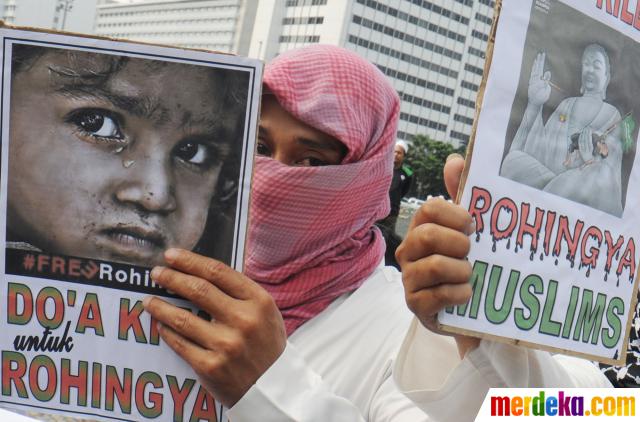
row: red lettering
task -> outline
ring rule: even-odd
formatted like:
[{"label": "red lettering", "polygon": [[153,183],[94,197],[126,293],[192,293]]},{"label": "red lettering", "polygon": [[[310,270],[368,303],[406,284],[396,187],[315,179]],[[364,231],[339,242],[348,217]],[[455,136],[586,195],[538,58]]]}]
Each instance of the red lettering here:
[{"label": "red lettering", "polygon": [[101,404],[101,400],[102,372],[102,364],[93,362],[92,367],[92,373],[91,398],[91,407],[96,408],[100,408]]},{"label": "red lettering", "polygon": [[[31,320],[33,313],[33,298],[32,293],[28,286],[18,283],[8,283],[8,299],[7,319],[9,324],[21,325],[25,325]],[[23,305],[23,309],[20,314],[18,310],[18,300],[19,296]]]},{"label": "red lettering", "polygon": [[545,255],[549,256],[549,251],[551,243],[552,232],[556,217],[556,212],[547,212],[547,217],[545,227],[545,235],[543,243],[544,251]]},{"label": "red lettering", "polygon": [[75,388],[77,390],[78,406],[87,406],[88,371],[88,367],[87,362],[80,361],[78,365],[78,375],[71,375],[71,361],[68,359],[62,359],[61,365],[60,388],[61,401],[66,404],[70,404],[70,392],[71,388]]},{"label": "red lettering", "polygon": [[140,343],[147,343],[147,339],[139,317],[144,313],[144,308],[141,301],[136,301],[133,307],[129,310],[130,300],[123,297],[120,302],[120,316],[118,326],[118,338],[121,340],[128,340],[128,336],[129,330],[132,330],[137,342]]},{"label": "red lettering", "polygon": [[69,259],[68,268],[68,274],[69,276],[78,277],[82,274],[80,273],[81,265],[81,261],[77,259],[73,258]]},{"label": "red lettering", "polygon": [[476,227],[476,233],[481,233],[484,229],[484,222],[482,216],[485,213],[489,210],[492,201],[490,193],[486,190],[475,186],[472,189],[472,195],[469,208],[469,212],[475,221]]},{"label": "red lettering", "polygon": [[[52,287],[45,287],[37,295],[35,304],[36,308],[36,316],[40,324],[45,328],[56,329],[61,325],[64,319],[65,306],[63,297],[60,291]],[[54,305],[54,314],[50,317],[47,315],[46,310],[47,302],[51,299]]]},{"label": "red lettering", "polygon": [[588,256],[586,249],[587,243],[590,238],[595,238],[597,242],[599,247],[601,244],[603,236],[601,231],[595,226],[590,226],[584,234],[582,239],[581,246],[581,262],[583,266],[589,266],[592,268],[596,267],[597,260],[599,253],[599,248],[592,246],[589,250],[590,254]]},{"label": "red lettering", "polygon": [[524,235],[527,234],[531,237],[531,251],[536,251],[538,242],[539,234],[541,229],[544,212],[541,208],[536,208],[535,219],[533,225],[529,225],[527,222],[531,204],[523,203],[521,205],[520,225],[516,241],[518,245],[522,248],[523,244]]},{"label": "red lettering", "polygon": [[558,233],[554,248],[554,255],[559,256],[561,252],[561,246],[563,238],[568,248],[567,260],[574,261],[580,237],[584,224],[582,221],[578,220],[574,227],[573,236],[571,233],[568,226],[569,222],[567,216],[560,216],[558,226]]},{"label": "red lettering", "polygon": [[94,293],[87,293],[82,304],[75,331],[77,333],[84,334],[87,328],[93,329],[95,334],[100,336],[104,336],[104,331],[100,307],[97,295]]},{"label": "red lettering", "polygon": [[630,25],[634,24],[633,23],[633,19],[634,15],[628,11],[628,6],[629,0],[624,0],[620,18],[622,21]]},{"label": "red lettering", "polygon": [[106,369],[105,392],[105,409],[109,411],[113,411],[115,407],[115,400],[117,400],[123,413],[131,413],[131,401],[132,385],[133,371],[128,368],[124,368],[123,380],[121,382],[116,367],[107,365]]},{"label": "red lettering", "polygon": [[46,267],[49,267],[50,263],[50,257],[47,255],[38,255],[37,260],[37,270],[38,272],[42,272]]},{"label": "red lettering", "polygon": [[173,420],[183,420],[184,408],[187,399],[195,383],[195,380],[186,378],[181,388],[178,384],[176,377],[168,374],[167,380],[171,396],[174,403],[173,407],[174,411]]},{"label": "red lettering", "polygon": [[607,12],[614,15],[616,17],[620,16],[619,15],[621,0],[615,0],[615,5],[613,6],[613,10],[609,10],[611,9],[611,0],[607,0]]},{"label": "red lettering", "polygon": [[136,382],[135,391],[135,400],[138,411],[147,418],[156,418],[161,414],[163,405],[163,398],[162,394],[153,391],[148,393],[148,400],[150,404],[148,406],[145,395],[145,391],[148,384],[157,389],[163,387],[162,380],[158,374],[149,371],[142,373]]},{"label": "red lettering", "polygon": [[52,258],[51,271],[54,273],[65,274],[65,262],[64,258],[55,256]]},{"label": "red lettering", "polygon": [[216,418],[215,403],[213,398],[201,387],[200,387],[196,398],[191,416],[189,421],[199,421],[203,419],[209,422],[216,422]]},{"label": "red lettering", "polygon": [[621,248],[624,242],[623,236],[619,236],[614,246],[612,238],[610,231],[605,231],[605,242],[607,246],[607,259],[605,265],[605,270],[608,274],[612,266],[612,261],[614,256]]},{"label": "red lettering", "polygon": [[20,353],[9,351],[2,351],[2,396],[12,396],[12,385],[14,386],[19,397],[24,398],[28,398],[26,386],[22,378],[25,376],[27,369],[27,365],[26,358]]},{"label": "red lettering", "polygon": [[[30,390],[36,398],[41,401],[48,401],[52,399],[56,392],[57,378],[56,367],[52,359],[44,355],[37,355],[32,361],[29,367],[29,382]],[[45,386],[41,388],[40,383],[41,379],[45,381]],[[40,378],[41,369],[45,371],[45,376]]]},{"label": "red lettering", "polygon": [[632,280],[635,275],[635,266],[636,268],[635,259],[635,244],[633,238],[629,238],[626,248],[623,254],[616,271],[616,275],[620,276],[624,267],[628,268],[629,272],[629,279]]},{"label": "red lettering", "polygon": [[[491,234],[495,240],[499,240],[509,238],[517,225],[518,215],[518,211],[514,202],[508,198],[502,198],[496,203],[491,215]],[[498,227],[499,217],[503,208],[511,218],[507,226],[502,230]]]}]

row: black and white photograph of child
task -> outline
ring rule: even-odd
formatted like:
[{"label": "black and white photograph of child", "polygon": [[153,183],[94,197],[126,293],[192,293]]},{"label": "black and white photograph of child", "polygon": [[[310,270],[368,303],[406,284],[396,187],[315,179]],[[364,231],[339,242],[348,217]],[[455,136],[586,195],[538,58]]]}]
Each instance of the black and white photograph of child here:
[{"label": "black and white photograph of child", "polygon": [[250,79],[248,72],[224,67],[24,44],[14,44],[12,50],[7,184],[7,247],[133,264],[148,267],[163,263],[163,251],[171,246],[193,250],[229,263],[233,238],[238,184]]},{"label": "black and white photograph of child", "polygon": [[526,40],[519,86],[512,110],[500,173],[504,177],[620,217],[624,209],[627,189],[636,149],[638,110],[634,110],[634,94],[628,85],[640,77],[640,50],[636,43],[600,22],[596,21],[555,0],[548,12],[533,8]]}]

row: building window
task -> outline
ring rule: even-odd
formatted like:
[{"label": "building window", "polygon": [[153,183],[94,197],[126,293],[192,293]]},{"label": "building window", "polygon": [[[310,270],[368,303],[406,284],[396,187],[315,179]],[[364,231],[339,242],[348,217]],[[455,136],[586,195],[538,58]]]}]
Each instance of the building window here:
[{"label": "building window", "polygon": [[495,1],[491,0],[478,0],[479,3],[482,4],[486,5],[492,8],[496,7],[495,6]]},{"label": "building window", "polygon": [[474,120],[473,119],[459,114],[455,114],[454,116],[454,120],[468,125],[473,125]]},{"label": "building window", "polygon": [[403,81],[441,93],[449,96],[453,96],[454,90],[427,80],[420,78],[379,65],[376,66],[386,75],[393,78]]},{"label": "building window", "polygon": [[324,18],[322,17],[287,17],[283,19],[283,25],[308,24],[322,24]]},{"label": "building window", "polygon": [[475,19],[486,24],[491,25],[492,25],[492,18],[486,16],[479,13],[476,13],[475,15]]},{"label": "building window", "polygon": [[316,35],[309,35],[305,36],[300,35],[296,36],[280,36],[279,41],[281,43],[318,43],[320,40],[320,36]]},{"label": "building window", "polygon": [[397,92],[402,101],[415,104],[419,106],[423,107],[446,114],[450,114],[450,107],[444,105],[439,103],[433,102],[429,100],[411,95],[403,92]]},{"label": "building window", "polygon": [[463,16],[443,7],[437,5],[431,2],[424,0],[406,0],[412,3],[430,11],[466,25],[469,23],[469,19]]},{"label": "building window", "polygon": [[483,69],[480,68],[469,64],[467,63],[464,68],[465,68],[465,70],[481,76],[483,75]]},{"label": "building window", "polygon": [[469,46],[468,51],[470,54],[474,55],[483,59],[486,57],[484,51],[473,47]]},{"label": "building window", "polygon": [[287,0],[286,5],[286,7],[291,7],[309,5],[325,5],[327,4],[327,0]]},{"label": "building window", "polygon": [[351,35],[349,37],[349,42],[358,46],[384,54],[421,67],[421,68],[434,71],[449,77],[456,78],[458,77],[458,72],[454,70],[419,58],[379,44]]},{"label": "building window", "polygon": [[473,109],[475,109],[475,102],[471,100],[462,97],[458,97],[457,99],[457,103],[461,105],[469,107]]},{"label": "building window", "polygon": [[454,59],[460,61],[463,55],[454,51],[413,36],[389,27],[359,16],[355,14],[352,19],[353,22],[367,28],[369,28],[409,43],[427,49]]},{"label": "building window", "polygon": [[463,80],[461,82],[461,87],[464,88],[469,89],[475,92],[476,92],[479,90],[479,86],[470,82]]},{"label": "building window", "polygon": [[401,112],[399,118],[401,120],[416,124],[440,131],[446,132],[447,126],[444,124],[436,122],[407,113]]},{"label": "building window", "polygon": [[472,29],[472,36],[483,41],[488,41],[488,35],[474,29],[473,31]]},{"label": "building window", "polygon": [[[399,19],[416,25],[431,31],[463,43],[465,42],[465,36],[434,24],[426,20],[419,18],[383,4],[374,0],[357,0],[357,2],[366,6],[377,10],[395,17]],[[431,8],[435,7],[439,11],[444,13],[448,9],[443,9],[428,2],[423,3],[430,5]],[[467,24],[469,19],[465,18]]]},{"label": "building window", "polygon": [[450,130],[450,136],[452,139],[456,139],[462,141],[463,144],[467,145],[470,139],[470,136],[466,134],[452,130],[451,132]]}]

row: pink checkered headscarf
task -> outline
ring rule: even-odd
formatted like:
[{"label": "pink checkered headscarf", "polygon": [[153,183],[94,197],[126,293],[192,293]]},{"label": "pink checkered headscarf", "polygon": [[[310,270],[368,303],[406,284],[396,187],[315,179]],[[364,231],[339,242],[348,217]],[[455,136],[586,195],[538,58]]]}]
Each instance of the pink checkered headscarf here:
[{"label": "pink checkered headscarf", "polygon": [[266,157],[256,157],[251,206],[250,224],[245,273],[271,293],[282,313],[288,334],[323,310],[340,295],[358,288],[382,260],[385,247],[381,232],[372,224],[389,213],[388,191],[392,175],[393,146],[396,134],[399,105],[399,98],[391,85],[377,68],[356,54],[334,46],[317,45],[284,53],[265,67],[264,88],[274,95],[282,107],[301,121],[336,138],[347,147],[348,152],[341,164],[321,167],[290,167]]}]

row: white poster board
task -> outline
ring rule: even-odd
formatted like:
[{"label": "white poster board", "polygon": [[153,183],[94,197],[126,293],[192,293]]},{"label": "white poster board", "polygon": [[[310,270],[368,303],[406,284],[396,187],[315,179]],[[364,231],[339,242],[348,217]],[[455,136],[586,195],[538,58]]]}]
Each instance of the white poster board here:
[{"label": "white poster board", "polygon": [[91,419],[127,421],[222,420],[222,410],[200,385],[194,372],[160,340],[156,327],[142,307],[142,299],[149,294],[163,296],[179,306],[198,312],[191,304],[178,299],[149,280],[150,268],[163,262],[162,251],[175,246],[215,257],[241,271],[247,220],[249,193],[261,87],[262,62],[213,53],[7,28],[0,29],[2,72],[1,122],[2,154],[0,197],[0,330],[1,375],[0,406],[45,413],[56,412]]},{"label": "white poster board", "polygon": [[592,0],[506,0],[498,4],[492,57],[489,53],[480,110],[467,164],[461,204],[469,210],[476,222],[469,259],[473,266],[472,284],[475,291],[469,303],[440,312],[438,319],[443,329],[586,357],[606,363],[624,362],[628,332],[638,290],[636,240],[640,234],[640,168],[636,155],[640,109],[637,105],[635,87],[640,74],[640,11],[627,10],[627,2]]}]

